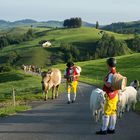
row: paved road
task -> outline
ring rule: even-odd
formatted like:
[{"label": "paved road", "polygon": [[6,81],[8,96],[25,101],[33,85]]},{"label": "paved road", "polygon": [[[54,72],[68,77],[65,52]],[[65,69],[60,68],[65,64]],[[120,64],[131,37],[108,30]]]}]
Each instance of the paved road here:
[{"label": "paved road", "polygon": [[139,140],[140,138],[140,116],[132,112],[126,113],[121,120],[118,120],[117,125],[117,130],[116,134],[112,135],[100,136],[95,135],[95,131],[100,128],[100,123],[96,124],[92,121],[90,117],[89,106],[89,99],[91,91],[93,88],[92,86],[84,84],[80,84],[80,89],[78,92],[78,98],[76,103],[72,104],[66,104],[66,94],[62,94],[59,99],[53,101],[49,100],[47,103],[41,102],[33,102],[34,109],[23,113],[19,113],[18,115],[12,116],[5,118],[0,118],[0,140],[134,140],[132,139]]}]

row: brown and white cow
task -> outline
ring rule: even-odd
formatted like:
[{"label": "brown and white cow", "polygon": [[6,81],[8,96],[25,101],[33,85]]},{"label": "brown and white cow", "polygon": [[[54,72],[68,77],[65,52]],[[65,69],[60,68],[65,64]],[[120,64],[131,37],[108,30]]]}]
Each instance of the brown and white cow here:
[{"label": "brown and white cow", "polygon": [[45,71],[41,73],[42,79],[42,83],[41,81],[42,85],[42,89],[45,94],[45,96],[44,100],[47,100],[48,96],[47,95],[49,90],[52,88],[52,99],[57,98],[58,96],[58,92],[59,86],[61,82],[61,74],[60,70],[56,68],[51,68],[53,69],[49,69],[47,72]]}]

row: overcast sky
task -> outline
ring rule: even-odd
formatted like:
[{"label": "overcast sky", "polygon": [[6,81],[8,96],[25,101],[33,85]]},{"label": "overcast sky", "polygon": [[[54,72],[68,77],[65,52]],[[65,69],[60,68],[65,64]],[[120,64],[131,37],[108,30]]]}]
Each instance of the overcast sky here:
[{"label": "overcast sky", "polygon": [[58,20],[63,20],[67,18],[74,17],[80,17],[84,20],[89,22],[94,23],[98,20],[100,24],[109,24],[113,22],[125,21],[129,21],[140,20],[140,0],[0,0],[0,19],[9,20],[7,21],[12,21],[29,18],[30,19],[34,19],[39,21]]}]

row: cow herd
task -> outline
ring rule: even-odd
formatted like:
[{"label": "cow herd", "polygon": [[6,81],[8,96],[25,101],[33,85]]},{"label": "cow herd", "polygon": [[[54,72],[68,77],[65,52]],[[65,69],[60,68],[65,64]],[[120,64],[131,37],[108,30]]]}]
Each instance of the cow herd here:
[{"label": "cow herd", "polygon": [[24,70],[24,72],[34,72],[40,74],[41,74],[41,68],[37,66],[31,65],[24,65],[24,63],[21,67],[22,70]]}]

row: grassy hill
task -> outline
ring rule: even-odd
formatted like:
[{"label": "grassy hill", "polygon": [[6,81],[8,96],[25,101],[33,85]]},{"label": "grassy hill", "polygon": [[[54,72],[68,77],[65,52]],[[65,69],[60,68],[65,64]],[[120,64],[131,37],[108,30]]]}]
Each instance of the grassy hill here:
[{"label": "grassy hill", "polygon": [[[60,68],[63,74],[65,66],[63,58],[65,55],[60,49],[60,43],[68,43],[73,45],[80,50],[80,58],[85,57],[87,51],[94,54],[96,47],[95,45],[96,41],[100,39],[102,36],[99,29],[83,27],[82,28],[68,29],[63,29],[41,28],[33,28],[35,36],[32,40],[20,43],[21,44],[7,46],[0,50],[0,65],[7,62],[11,53],[16,52],[19,56],[18,60],[12,64],[19,67],[23,64],[42,66],[49,67],[52,63],[52,59],[57,64],[53,66]],[[15,88],[16,92],[16,100],[22,100],[26,101],[27,100],[42,99],[43,97],[41,93],[41,77],[31,75],[23,73],[23,71],[17,70],[12,71],[3,73],[0,73],[0,102],[4,101],[11,100],[12,96],[12,89]],[[105,63],[105,59],[96,60],[80,62],[75,64],[82,67],[82,72],[80,78],[81,81],[89,83],[100,86],[102,85],[102,80],[107,71]],[[138,73],[140,70],[140,53],[135,54],[117,57],[118,65],[117,70],[122,74],[128,78],[128,85],[132,80],[136,79],[140,80],[140,77]],[[29,27],[19,27],[0,31],[0,35],[6,33],[12,36],[22,35],[28,31]],[[105,31],[109,36],[114,35],[117,40],[125,40],[133,38],[133,35],[129,34],[125,35],[123,34],[119,34],[107,31]],[[49,40],[52,44],[52,48],[43,48],[38,44],[42,40]],[[64,87],[62,86],[60,91],[64,91]],[[4,104],[0,104],[1,107]]]},{"label": "grassy hill", "polygon": [[[15,36],[19,36],[24,34],[32,27],[28,26],[20,26],[22,27],[17,27],[9,28],[11,27],[1,30],[0,31],[0,36],[5,34],[8,35]],[[39,28],[33,28],[33,30],[36,34],[36,32],[41,32],[48,29],[49,31],[49,28],[41,28],[37,27]]]},{"label": "grassy hill", "polygon": [[[2,117],[13,114],[30,109],[31,109],[31,107],[28,103],[35,100],[44,100],[44,95],[42,94],[41,77],[36,75],[28,74],[26,72],[26,74],[22,71],[17,70],[13,70],[13,71],[2,73],[0,73],[0,117]],[[16,106],[13,106],[13,102],[12,93],[14,87],[15,92],[16,102]],[[64,92],[64,86],[62,85],[61,84],[59,92],[61,93]],[[51,91],[49,91],[48,96],[50,99],[52,96]]]},{"label": "grassy hill", "polygon": [[[80,82],[81,81],[95,85],[102,86],[103,82],[103,79],[107,72],[106,63],[106,59],[98,59],[100,60],[95,60],[80,62],[79,62],[74,65],[78,65],[81,66],[82,70],[80,78]],[[136,79],[140,81],[140,74],[139,76],[140,68],[140,53],[135,53],[130,55],[120,56],[116,57],[117,61],[117,71],[123,75],[127,77],[129,86],[130,82]],[[60,64],[62,65],[55,65],[52,67],[56,67],[64,71],[65,67],[65,64]]]},{"label": "grassy hill", "polygon": [[[14,70],[10,72],[0,73],[0,101],[1,103],[4,101],[5,105],[7,101],[11,101],[12,99],[12,89],[14,88],[16,92],[16,101],[26,101],[43,99],[43,96],[41,92],[41,85],[40,80],[41,82],[41,77],[39,76],[34,76],[29,74],[25,74],[23,71],[19,70]],[[103,78],[107,72],[106,63],[106,59],[101,59],[97,60],[94,60],[90,61],[78,62],[74,64],[77,65],[81,66],[82,70],[80,78],[80,81],[95,85],[101,87],[102,87],[103,82]],[[140,69],[140,53],[136,53],[136,54],[129,55],[116,57],[117,61],[117,71],[128,78],[128,86],[132,80],[137,79],[140,81],[140,77],[139,73]],[[65,64],[58,64],[60,65],[56,65],[52,66],[61,70],[63,76],[63,72],[65,68]],[[64,87],[62,84],[61,88],[61,92],[64,92]],[[139,111],[140,106],[139,103],[137,107]],[[0,115],[2,114],[3,110],[1,111],[0,109]],[[3,114],[8,114],[5,110]],[[27,107],[22,107],[25,109]],[[24,109],[19,109],[19,110],[23,110]],[[51,95],[49,92],[49,96]],[[13,110],[13,107],[12,109],[9,110]],[[4,105],[0,104],[2,106]]]},{"label": "grassy hill", "polygon": [[[22,43],[17,45],[13,45],[6,47],[0,51],[0,63],[5,62],[7,57],[10,52],[15,51],[19,54],[20,58],[15,64],[21,66],[19,65],[26,64],[32,64],[40,66],[49,65],[51,64],[51,58],[55,59],[55,63],[62,62],[63,62],[62,57],[62,55],[66,55],[60,51],[60,47],[59,47],[61,43],[68,43],[72,44],[80,50],[81,55],[80,56],[82,61],[82,57],[86,57],[86,53],[87,51],[94,54],[95,49],[95,42],[101,38],[103,34],[100,34],[100,30],[93,28],[81,27],[83,28],[67,29],[58,29],[38,28],[33,28],[35,31],[36,36],[33,40],[25,42]],[[133,35],[124,35],[106,31],[110,36],[114,35],[116,39],[120,40],[124,40],[129,39],[133,37]],[[41,48],[38,44],[40,40],[50,40],[52,44],[52,48],[45,49]],[[23,27],[21,28],[17,27],[19,28],[15,28],[9,33],[12,34],[18,34],[18,32],[23,33],[29,28]]]},{"label": "grassy hill", "polygon": [[14,36],[19,35],[21,35],[27,32],[29,28],[30,27],[16,27],[12,28],[8,28],[4,30],[2,30],[0,31],[0,35],[1,35],[5,34]]},{"label": "grassy hill", "polygon": [[[4,73],[0,73],[0,100],[10,99],[11,98],[12,88],[15,88],[16,90],[17,95],[17,99],[29,98],[33,96],[38,96],[38,98],[42,98],[42,95],[41,95],[37,93],[41,93],[41,85],[40,80],[41,82],[41,77],[39,76],[33,76],[29,74],[25,74],[23,71],[17,70],[12,70],[14,71]],[[77,65],[81,66],[82,70],[80,78],[80,82],[81,81],[95,85],[96,85],[101,87],[103,83],[103,79],[105,75],[107,72],[106,63],[106,59],[98,59],[100,60],[95,60],[80,62],[75,63],[75,65]],[[117,61],[117,71],[121,73],[123,75],[127,77],[129,86],[130,82],[137,78],[140,82],[140,77],[139,73],[140,69],[140,53],[135,53],[135,54],[123,56],[116,57]],[[64,65],[66,64],[60,64],[52,66],[61,70],[63,76],[63,72],[66,66]]]},{"label": "grassy hill", "polygon": [[[0,106],[3,101],[11,101],[12,99],[12,92],[13,88],[15,89],[16,97],[16,101],[25,101],[40,100],[40,99],[43,100],[44,98],[43,94],[42,93],[42,89],[41,80],[42,80],[41,76],[37,75],[33,75],[32,73],[25,73],[21,70],[15,70],[8,72],[0,73]],[[62,85],[60,88],[60,92],[62,92],[64,91],[64,87]],[[49,96],[51,99],[51,91],[49,91]]]},{"label": "grassy hill", "polygon": [[136,21],[128,22],[123,22],[113,23],[109,25],[103,27],[102,29],[111,31],[115,32],[129,34],[127,33],[132,33],[137,34],[135,33],[140,33],[140,20]]},{"label": "grassy hill", "polygon": [[[41,77],[39,76],[32,76],[31,74],[27,74],[22,71],[18,70],[12,70],[14,71],[4,73],[0,73],[0,100],[7,98],[7,99],[11,97],[12,88],[15,88],[17,91],[18,95],[22,96],[32,94],[41,93],[41,85],[40,80],[41,82]],[[80,78],[80,82],[81,81],[95,85],[100,86],[103,84],[103,79],[105,75],[107,72],[106,63],[106,59],[98,59],[100,60],[95,60],[80,62],[75,63],[75,65],[77,65],[81,66],[82,70]],[[117,61],[117,71],[121,73],[123,75],[127,77],[128,81],[128,85],[131,84],[129,83],[135,79],[138,79],[140,82],[140,77],[139,73],[140,69],[140,53],[136,53],[129,55],[116,57]],[[64,65],[66,64],[60,64],[52,66],[61,70],[63,76],[63,72],[66,66]]]},{"label": "grassy hill", "polygon": [[14,71],[16,70],[13,71],[4,73],[0,73],[0,100],[2,101],[6,99],[6,100],[11,99],[12,93],[12,89],[14,88],[16,89],[16,93],[17,97],[19,95],[20,98],[26,94],[27,97],[31,91],[35,94],[37,92],[41,92],[41,87],[40,83],[41,79],[40,77],[30,75],[26,75],[21,71]]},{"label": "grassy hill", "polygon": [[[82,70],[81,75],[79,78],[80,81],[95,85],[99,87],[100,88],[102,88],[103,84],[103,80],[105,75],[106,75],[107,71],[106,63],[106,59],[98,59],[100,60],[96,60],[81,62],[75,63],[75,65],[77,65],[81,66]],[[140,73],[139,75],[140,69],[140,53],[136,53],[134,54],[128,55],[116,57],[117,61],[117,71],[123,75],[124,76],[126,76],[128,81],[127,83],[128,87],[132,81],[136,79],[140,81]],[[66,66],[64,65],[66,64],[61,64],[63,65],[57,65],[53,66],[59,68],[63,72]],[[136,105],[136,112],[140,113],[140,103],[139,101]]]},{"label": "grassy hill", "polygon": [[[60,28],[64,27],[63,26],[63,21],[50,20],[48,21],[37,21],[30,19],[24,19],[22,20],[18,20],[13,22],[2,20],[0,20],[0,29],[5,29],[11,27],[9,28],[16,27],[26,26],[30,27],[31,25],[35,27],[48,27],[57,28],[55,27]],[[82,24],[82,26],[87,27],[95,27],[95,24],[89,23],[85,21],[83,21]]]}]

